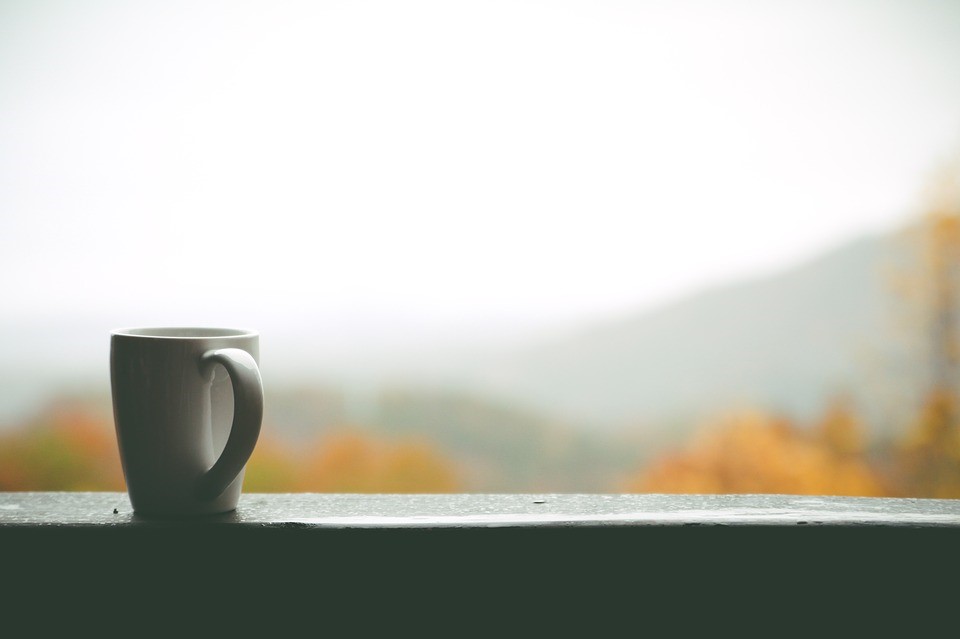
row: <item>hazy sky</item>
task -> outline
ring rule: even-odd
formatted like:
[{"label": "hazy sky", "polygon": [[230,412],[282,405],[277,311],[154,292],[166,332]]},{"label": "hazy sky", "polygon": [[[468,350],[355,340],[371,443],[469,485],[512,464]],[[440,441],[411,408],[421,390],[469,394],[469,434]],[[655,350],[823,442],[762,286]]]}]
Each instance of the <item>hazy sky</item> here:
[{"label": "hazy sky", "polygon": [[915,210],[931,170],[960,147],[960,2],[940,1],[512,1],[9,2],[0,3],[0,301],[8,314],[107,314],[116,325],[151,323],[224,323],[248,326],[266,317],[337,318],[360,322],[392,317],[438,324],[555,321],[643,308],[698,287],[790,264],[862,232],[888,228]]}]

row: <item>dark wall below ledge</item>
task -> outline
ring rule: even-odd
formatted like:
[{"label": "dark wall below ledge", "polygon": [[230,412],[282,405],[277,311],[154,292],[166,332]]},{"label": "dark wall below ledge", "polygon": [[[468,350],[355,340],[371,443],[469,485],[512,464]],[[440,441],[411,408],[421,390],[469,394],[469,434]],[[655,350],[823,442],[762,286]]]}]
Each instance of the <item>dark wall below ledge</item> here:
[{"label": "dark wall below ledge", "polygon": [[657,619],[682,626],[707,624],[719,631],[741,614],[751,621],[768,612],[793,625],[859,612],[873,620],[913,610],[907,602],[919,600],[952,611],[960,559],[960,500],[913,500],[772,495],[244,495],[236,512],[200,520],[157,520],[134,515],[123,493],[0,493],[0,583],[7,589],[0,601],[15,610],[18,602],[50,601],[54,610],[66,605],[105,613],[138,611],[160,625],[181,606],[230,610],[234,622],[280,610],[289,618],[314,615],[320,635],[326,618],[343,616],[355,629],[388,622],[417,629],[449,617],[456,623],[485,624],[510,617],[563,628],[567,617],[593,617],[596,624],[626,615],[642,626]]}]

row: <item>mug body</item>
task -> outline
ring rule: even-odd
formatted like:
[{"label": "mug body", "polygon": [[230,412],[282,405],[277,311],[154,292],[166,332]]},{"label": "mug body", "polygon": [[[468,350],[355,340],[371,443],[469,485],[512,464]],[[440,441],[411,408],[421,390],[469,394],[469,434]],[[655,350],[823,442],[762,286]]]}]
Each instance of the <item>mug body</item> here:
[{"label": "mug body", "polygon": [[127,489],[134,511],[143,514],[172,515],[194,515],[226,512],[236,508],[242,487],[243,470],[221,494],[210,500],[196,495],[197,482],[214,464],[222,452],[230,432],[234,407],[232,387],[227,371],[220,365],[205,367],[201,365],[201,356],[214,349],[233,348],[245,350],[259,363],[259,341],[257,332],[237,329],[187,328],[134,328],[111,332],[110,364],[112,396],[117,439]]}]

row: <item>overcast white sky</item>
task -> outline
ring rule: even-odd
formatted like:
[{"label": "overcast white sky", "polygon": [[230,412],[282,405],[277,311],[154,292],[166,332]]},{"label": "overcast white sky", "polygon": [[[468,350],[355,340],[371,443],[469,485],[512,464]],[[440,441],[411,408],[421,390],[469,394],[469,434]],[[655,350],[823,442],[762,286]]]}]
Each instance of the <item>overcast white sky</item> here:
[{"label": "overcast white sky", "polygon": [[7,315],[108,315],[116,325],[148,323],[260,323],[266,317],[339,318],[358,323],[393,317],[436,324],[549,322],[616,314],[656,304],[696,288],[788,265],[860,233],[889,228],[914,210],[931,170],[960,147],[960,3],[946,1],[498,1],[28,2],[0,2],[0,301]]}]

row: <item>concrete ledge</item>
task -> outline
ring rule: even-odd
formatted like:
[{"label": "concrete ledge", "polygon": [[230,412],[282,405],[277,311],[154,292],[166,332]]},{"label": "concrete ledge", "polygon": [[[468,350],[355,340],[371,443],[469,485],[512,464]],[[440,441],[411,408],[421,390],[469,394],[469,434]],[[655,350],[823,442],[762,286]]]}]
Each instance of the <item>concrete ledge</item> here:
[{"label": "concrete ledge", "polygon": [[236,512],[218,516],[184,520],[152,519],[134,514],[125,493],[26,492],[22,493],[0,493],[0,527],[195,527],[213,524],[241,527],[296,527],[302,529],[335,529],[582,527],[717,526],[843,526],[898,527],[960,527],[960,500],[817,497],[778,495],[690,495],[488,494],[425,495],[299,494],[244,494]]}]

